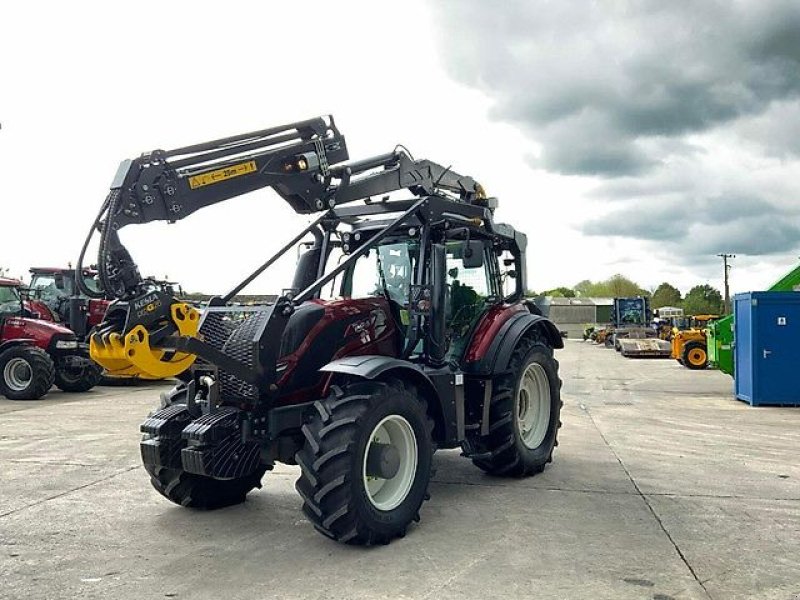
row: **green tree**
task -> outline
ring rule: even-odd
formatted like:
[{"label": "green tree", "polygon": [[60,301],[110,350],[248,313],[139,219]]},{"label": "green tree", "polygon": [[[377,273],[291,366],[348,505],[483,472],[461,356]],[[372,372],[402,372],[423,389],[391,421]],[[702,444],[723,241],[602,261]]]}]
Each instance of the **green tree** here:
[{"label": "green tree", "polygon": [[642,288],[637,284],[631,280],[620,274],[616,274],[607,280],[607,284],[612,297],[646,296],[650,295],[649,291]]},{"label": "green tree", "polygon": [[576,297],[576,293],[573,289],[562,286],[553,289],[542,292],[542,296],[546,296],[559,297],[572,298]]},{"label": "green tree", "polygon": [[652,295],[651,307],[654,309],[666,306],[679,307],[682,299],[680,291],[677,288],[666,282],[662,282]]},{"label": "green tree", "polygon": [[684,312],[688,315],[709,314],[721,314],[723,301],[720,291],[707,284],[703,284],[691,288],[684,298],[683,303]]}]

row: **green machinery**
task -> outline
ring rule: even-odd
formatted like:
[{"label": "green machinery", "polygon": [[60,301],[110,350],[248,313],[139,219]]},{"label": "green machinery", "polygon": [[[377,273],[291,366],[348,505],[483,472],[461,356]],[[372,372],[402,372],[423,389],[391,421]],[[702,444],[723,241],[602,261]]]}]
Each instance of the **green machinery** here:
[{"label": "green machinery", "polygon": [[[713,368],[717,368],[721,371],[732,376],[734,375],[733,345],[733,332],[734,324],[733,315],[729,315],[721,319],[709,323],[707,330],[707,346],[709,365]],[[800,291],[800,264],[766,290],[768,291]]]}]

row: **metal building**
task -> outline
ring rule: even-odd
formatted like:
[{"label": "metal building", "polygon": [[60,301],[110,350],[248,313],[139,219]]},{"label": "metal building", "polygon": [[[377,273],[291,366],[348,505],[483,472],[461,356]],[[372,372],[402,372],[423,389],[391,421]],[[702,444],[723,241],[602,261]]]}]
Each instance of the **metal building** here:
[{"label": "metal building", "polygon": [[541,296],[534,299],[535,304],[542,310],[543,314],[552,320],[562,332],[566,331],[569,338],[580,338],[585,327],[592,324],[605,325],[610,322],[613,305],[613,298],[591,298],[587,297],[575,298],[570,298],[546,296]]}]

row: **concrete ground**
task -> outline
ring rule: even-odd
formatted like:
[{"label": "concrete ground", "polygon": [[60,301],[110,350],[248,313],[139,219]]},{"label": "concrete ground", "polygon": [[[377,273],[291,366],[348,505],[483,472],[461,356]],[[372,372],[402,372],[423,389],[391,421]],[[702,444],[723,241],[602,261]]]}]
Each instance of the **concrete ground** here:
[{"label": "concrete ground", "polygon": [[570,340],[559,355],[564,383],[563,430],[554,462],[542,475],[520,481],[487,477],[454,451],[436,453],[437,472],[419,524],[389,546],[366,549],[338,545],[315,533],[300,511],[300,501],[293,489],[297,468],[281,466],[266,476],[263,489],[250,495],[246,504],[212,513],[195,512],[171,505],[150,488],[138,458],[138,425],[157,398],[160,387],[100,388],[80,396],[53,392],[43,401],[22,403],[0,399],[0,598],[222,599],[293,598],[649,598],[749,598],[789,600],[800,597],[800,409],[752,408],[731,398],[731,379],[717,372],[691,372],[671,360],[631,360],[590,344]]}]

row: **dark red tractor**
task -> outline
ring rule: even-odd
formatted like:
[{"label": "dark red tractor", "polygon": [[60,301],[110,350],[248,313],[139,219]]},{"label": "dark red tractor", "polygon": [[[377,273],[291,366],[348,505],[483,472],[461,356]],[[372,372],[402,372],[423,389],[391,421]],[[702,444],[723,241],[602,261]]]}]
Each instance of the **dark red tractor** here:
[{"label": "dark red tractor", "polygon": [[[526,237],[511,226],[494,222],[495,203],[474,180],[426,160],[414,160],[401,146],[387,154],[349,163],[345,141],[330,118],[318,118],[170,151],[158,150],[122,163],[91,232],[100,231],[99,279],[113,301],[103,322],[90,335],[92,355],[98,362],[162,373],[183,371],[193,361],[190,379],[163,396],[161,407],[142,424],[141,456],[156,491],[185,508],[211,509],[243,502],[277,461],[301,467],[297,487],[306,517],[322,534],[346,544],[381,544],[405,534],[427,497],[434,449],[458,448],[479,468],[494,475],[518,477],[539,474],[551,460],[560,424],[560,382],[553,350],[564,346],[557,328],[524,302]],[[215,298],[200,312],[162,292],[148,289],[117,233],[128,224],[180,220],[200,208],[268,186],[300,213],[320,213],[312,223],[225,296]],[[297,262],[294,279],[273,304],[241,307],[231,301],[242,289],[300,243],[307,248]],[[79,271],[90,239],[77,262]]]},{"label": "dark red tractor", "polygon": [[14,279],[0,278],[0,393],[11,400],[33,400],[43,397],[54,384],[65,392],[84,392],[95,386],[100,380],[101,370],[88,356],[88,345],[79,340],[72,331],[51,321],[39,319],[21,292],[21,283]]}]

